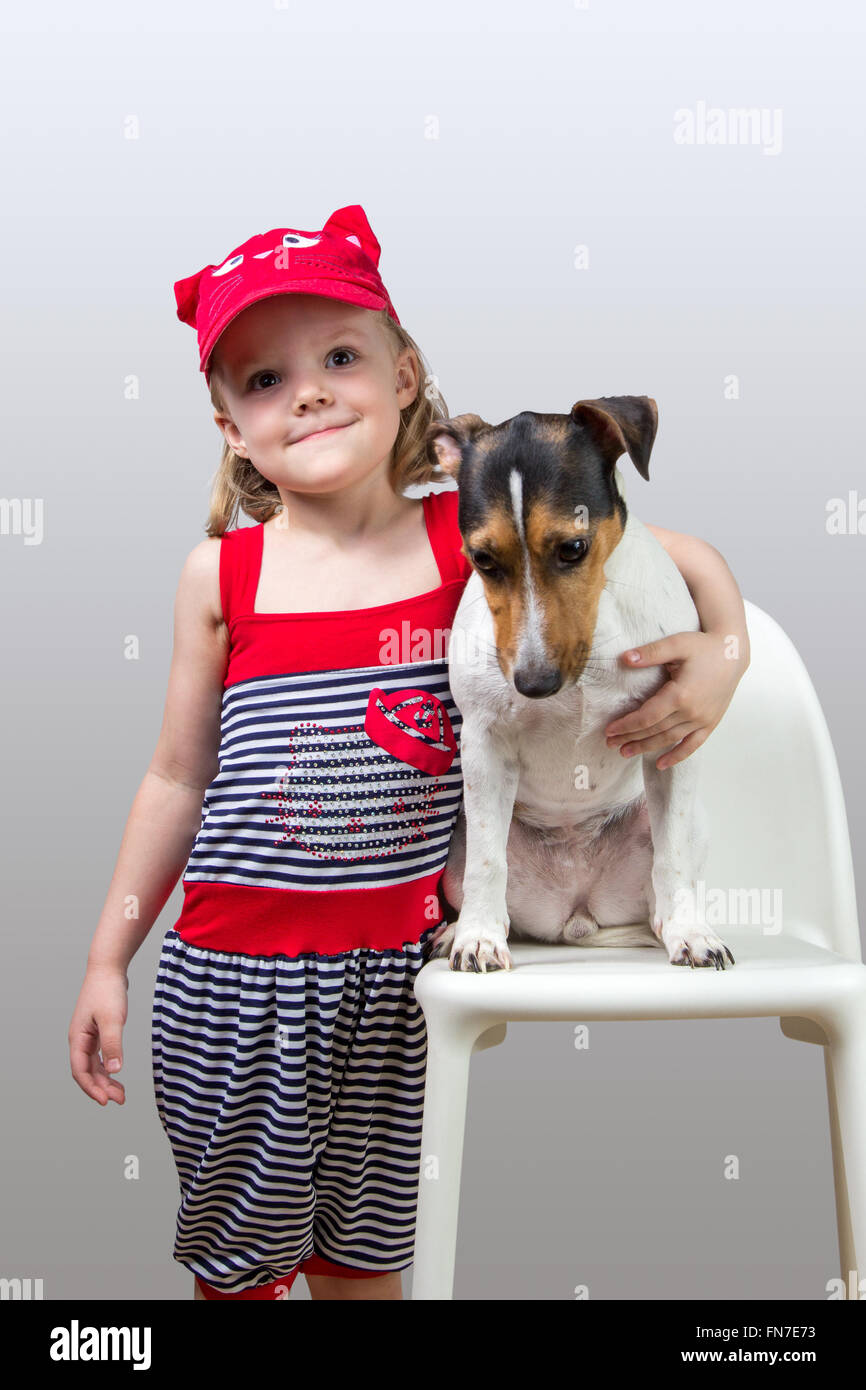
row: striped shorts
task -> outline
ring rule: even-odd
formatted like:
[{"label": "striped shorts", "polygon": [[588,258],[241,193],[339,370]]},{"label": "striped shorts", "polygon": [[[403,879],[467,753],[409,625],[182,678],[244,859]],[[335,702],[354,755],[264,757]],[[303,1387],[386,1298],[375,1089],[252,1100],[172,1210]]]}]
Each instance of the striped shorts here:
[{"label": "striped shorts", "polygon": [[425,1021],[413,989],[434,924],[415,942],[393,950],[351,949],[338,954],[265,957],[219,952],[186,944],[171,927],[163,939],[153,1000],[152,1054],[156,1107],[172,1149],[181,1189],[173,1257],[197,1275],[205,1297],[272,1298],[290,1286],[299,1270],[364,1278],[408,1268],[413,1258],[427,1043]]}]

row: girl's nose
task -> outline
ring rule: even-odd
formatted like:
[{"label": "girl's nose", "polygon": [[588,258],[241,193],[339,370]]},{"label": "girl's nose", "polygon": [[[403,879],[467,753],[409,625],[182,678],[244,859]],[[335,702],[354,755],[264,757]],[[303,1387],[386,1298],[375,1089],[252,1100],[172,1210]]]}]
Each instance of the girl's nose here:
[{"label": "girl's nose", "polygon": [[323,383],[308,381],[298,385],[295,391],[295,404],[320,404],[331,400],[331,393]]}]

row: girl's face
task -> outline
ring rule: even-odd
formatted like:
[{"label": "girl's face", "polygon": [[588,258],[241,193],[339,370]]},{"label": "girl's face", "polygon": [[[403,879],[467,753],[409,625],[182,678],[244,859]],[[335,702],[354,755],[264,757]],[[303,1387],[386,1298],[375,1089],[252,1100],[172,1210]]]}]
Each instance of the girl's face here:
[{"label": "girl's face", "polygon": [[212,373],[217,372],[228,414],[216,413],[214,418],[234,451],[250,460],[266,479],[290,492],[319,493],[336,491],[358,482],[387,464],[397,434],[400,412],[417,395],[418,377],[413,356],[407,350],[395,357],[387,335],[370,311],[320,296],[292,293],[267,297],[244,310],[221,335],[211,360]]}]

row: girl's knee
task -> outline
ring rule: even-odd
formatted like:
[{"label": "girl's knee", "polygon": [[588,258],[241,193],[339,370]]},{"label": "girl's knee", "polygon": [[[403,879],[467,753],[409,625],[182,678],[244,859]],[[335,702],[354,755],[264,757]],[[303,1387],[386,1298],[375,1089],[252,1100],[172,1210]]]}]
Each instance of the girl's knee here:
[{"label": "girl's knee", "polygon": [[383,1275],[361,1278],[342,1278],[330,1275],[305,1274],[312,1300],[402,1300],[402,1281],[400,1271],[392,1271]]}]

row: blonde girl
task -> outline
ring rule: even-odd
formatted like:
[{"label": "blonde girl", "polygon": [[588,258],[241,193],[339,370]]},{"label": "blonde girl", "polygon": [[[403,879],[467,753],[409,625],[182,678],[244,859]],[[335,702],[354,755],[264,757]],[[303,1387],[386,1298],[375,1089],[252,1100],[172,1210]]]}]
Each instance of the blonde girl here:
[{"label": "blonde girl", "polygon": [[[178,316],[197,330],[200,361],[224,444],[206,531],[183,565],[175,603],[174,647],[163,723],[154,755],[133,803],[69,1032],[72,1075],[99,1105],[122,1102],[122,1031],[127,1015],[128,965],[182,875],[183,911],[163,937],[153,1002],[152,1048],[156,1105],[176,1162],[180,1192],[173,1256],[194,1274],[196,1298],[284,1299],[301,1269],[315,1298],[401,1299],[401,1272],[412,1264],[427,1035],[413,988],[429,939],[444,920],[439,884],[461,798],[460,717],[447,684],[447,634],[471,567],[462,552],[453,489],[409,496],[405,488],[437,480],[423,440],[431,420],[448,417],[420,350],[400,324],[378,271],[380,248],[360,205],[336,211],[319,232],[282,228],[252,237],[226,258],[175,284]],[[653,528],[689,583],[704,629],[642,648],[646,662],[671,662],[672,680],[612,732],[611,742],[676,760],[692,752],[721,718],[749,656],[742,600],[721,555],[703,542]],[[728,660],[724,640],[735,633],[741,640],[741,661]]]}]

